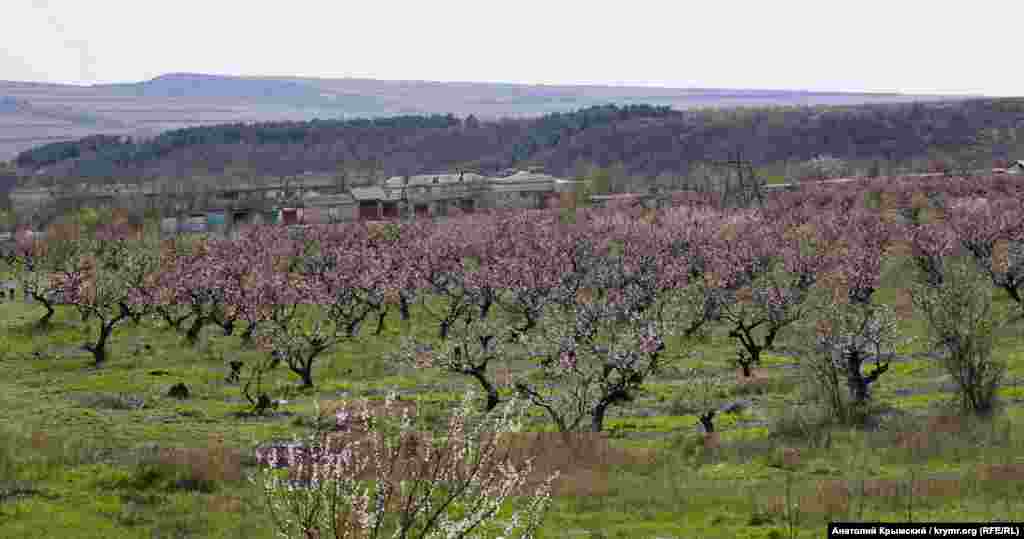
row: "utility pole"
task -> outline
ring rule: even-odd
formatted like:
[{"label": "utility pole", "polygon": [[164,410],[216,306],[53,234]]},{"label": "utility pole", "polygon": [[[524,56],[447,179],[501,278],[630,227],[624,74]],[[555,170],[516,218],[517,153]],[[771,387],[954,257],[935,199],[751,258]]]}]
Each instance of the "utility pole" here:
[{"label": "utility pole", "polygon": [[757,176],[752,163],[748,160],[743,159],[742,149],[736,149],[729,160],[714,160],[710,162],[717,166],[730,168],[735,171],[738,184],[734,193],[727,179],[723,194],[723,202],[735,193],[740,199],[741,204],[746,205],[751,197],[756,199],[759,205],[763,205],[764,199],[762,188],[764,184],[763,180]]},{"label": "utility pole", "polygon": [[400,201],[401,213],[400,218],[407,223],[411,221],[411,217],[409,214],[408,186],[409,180],[409,175],[403,176],[403,181]]}]

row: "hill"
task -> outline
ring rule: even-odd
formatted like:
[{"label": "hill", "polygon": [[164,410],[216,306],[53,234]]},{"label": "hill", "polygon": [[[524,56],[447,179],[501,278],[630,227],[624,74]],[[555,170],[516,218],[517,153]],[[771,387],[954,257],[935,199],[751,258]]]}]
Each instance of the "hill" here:
[{"label": "hill", "polygon": [[810,92],[786,90],[680,89],[592,86],[557,86],[459,82],[387,81],[364,79],[321,79],[286,77],[239,77],[182,73],[174,73],[139,82],[85,86],[0,81],[0,106],[0,160],[10,159],[21,151],[50,142],[73,140],[90,135],[153,136],[168,130],[194,126],[244,122],[293,121],[405,115],[453,114],[484,119],[535,117],[554,112],[565,112],[606,103],[631,104],[647,103],[682,110],[714,106],[797,105],[838,105],[954,99],[958,97]]},{"label": "hill", "polygon": [[623,174],[638,177],[685,174],[696,161],[725,158],[737,150],[758,166],[804,160],[827,153],[854,162],[886,161],[890,163],[973,150],[984,133],[994,137],[983,149],[983,160],[1018,156],[1024,139],[1024,99],[982,99],[952,102],[818,107],[739,108],[679,111],[663,105],[594,106],[569,113],[553,113],[538,118],[483,121],[471,116],[440,115],[246,124],[240,123],[172,130],[152,139],[126,139],[114,136],[97,136],[42,146],[18,155],[18,167],[58,177],[68,176],[102,178],[206,175],[242,171],[248,174],[281,175],[370,165],[381,175],[428,173],[456,169],[472,169],[487,174],[507,168],[539,165],[555,175],[576,175],[585,163],[606,167],[618,165]]}]

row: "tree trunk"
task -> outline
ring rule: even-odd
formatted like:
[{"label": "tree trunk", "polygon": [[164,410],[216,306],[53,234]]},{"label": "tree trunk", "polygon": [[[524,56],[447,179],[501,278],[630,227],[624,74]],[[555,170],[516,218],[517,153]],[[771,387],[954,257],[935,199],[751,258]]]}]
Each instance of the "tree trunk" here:
[{"label": "tree trunk", "polygon": [[1023,307],[1024,307],[1024,303],[1018,290],[1019,283],[1015,281],[1011,281],[1002,287],[1015,302]]},{"label": "tree trunk", "polygon": [[48,328],[51,320],[55,313],[55,310],[49,299],[34,293],[32,295],[35,300],[42,304],[47,311],[38,321],[36,325],[40,328]]},{"label": "tree trunk", "polygon": [[170,328],[175,331],[180,331],[182,322],[183,322],[192,315],[187,315],[183,317],[176,319],[172,316],[166,311],[162,311],[161,315]]},{"label": "tree trunk", "polygon": [[363,320],[354,320],[348,323],[346,330],[348,338],[355,338],[357,333],[359,324]]},{"label": "tree trunk", "polygon": [[847,382],[851,398],[855,405],[863,405],[868,401],[869,395],[869,389],[865,379],[858,373],[849,372]]},{"label": "tree trunk", "polygon": [[195,346],[198,342],[201,331],[205,324],[205,320],[203,317],[197,316],[192,323],[186,333],[186,339],[190,345]]},{"label": "tree trunk", "polygon": [[528,333],[537,326],[537,317],[531,313],[527,312],[525,315],[526,320],[524,326],[517,331],[522,334],[526,334]]},{"label": "tree trunk", "polygon": [[385,307],[378,312],[378,324],[375,333],[376,336],[380,336],[384,329],[385,323],[385,318],[389,308]]},{"label": "tree trunk", "polygon": [[487,396],[487,401],[485,407],[485,412],[491,412],[500,402],[500,401],[496,387],[486,379],[483,368],[468,370],[467,373],[478,381],[484,390]]},{"label": "tree trunk", "polygon": [[750,378],[752,375],[752,368],[751,366],[752,362],[741,362],[741,367],[744,378]]},{"label": "tree trunk", "polygon": [[294,357],[290,355],[286,355],[286,360],[290,369],[295,373],[300,376],[302,383],[301,388],[306,389],[314,387],[312,372],[315,359],[323,349],[317,349],[312,352],[306,357]]},{"label": "tree trunk", "polygon": [[591,430],[593,432],[602,432],[603,428],[603,423],[607,409],[610,405],[611,401],[603,400],[597,404],[593,410]]},{"label": "tree trunk", "polygon": [[107,341],[112,332],[115,322],[109,322],[107,323],[101,323],[100,330],[100,335],[98,340],[95,345],[91,344],[86,344],[84,348],[93,354],[95,367],[100,369],[107,359],[106,350]]},{"label": "tree trunk", "polygon": [[310,388],[314,387],[312,376],[312,366],[310,365],[297,371],[301,378],[303,388]]},{"label": "tree trunk", "polygon": [[759,364],[760,358],[760,353],[763,347],[755,343],[752,333],[754,328],[739,325],[736,329],[730,331],[729,336],[738,339],[744,350],[737,350],[737,363],[742,367],[743,376],[749,378],[752,374],[752,366]]},{"label": "tree trunk", "polygon": [[867,404],[870,398],[870,387],[889,367],[888,363],[877,365],[866,377],[862,372],[862,367],[864,359],[859,351],[846,351],[847,383],[854,405],[859,406]]},{"label": "tree trunk", "polygon": [[487,318],[493,305],[494,299],[492,293],[489,293],[484,296],[483,302],[480,308],[480,317],[482,321]]},{"label": "tree trunk", "polygon": [[411,318],[410,313],[409,301],[405,294],[400,293],[399,298],[399,308],[400,314],[402,321],[407,321]]},{"label": "tree trunk", "polygon": [[699,420],[704,428],[706,433],[714,433],[715,431],[713,421],[716,411],[714,410],[709,410],[703,414],[699,415]]},{"label": "tree trunk", "polygon": [[252,339],[258,323],[253,322],[249,322],[245,330],[242,335],[242,339],[243,343],[250,343]]}]

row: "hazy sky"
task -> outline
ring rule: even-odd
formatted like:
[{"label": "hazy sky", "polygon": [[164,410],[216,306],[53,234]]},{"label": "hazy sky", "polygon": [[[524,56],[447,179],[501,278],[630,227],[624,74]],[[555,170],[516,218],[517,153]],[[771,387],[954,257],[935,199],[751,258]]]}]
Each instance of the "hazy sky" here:
[{"label": "hazy sky", "polygon": [[302,0],[280,1],[242,0],[3,0],[0,10],[0,80],[29,80],[83,84],[145,80],[170,71],[239,75],[280,75],[418,80],[831,90],[899,91],[911,93],[977,93],[995,96],[1024,95],[1023,30],[1024,0],[975,0],[968,2],[921,0],[664,0],[598,1],[554,0]]}]

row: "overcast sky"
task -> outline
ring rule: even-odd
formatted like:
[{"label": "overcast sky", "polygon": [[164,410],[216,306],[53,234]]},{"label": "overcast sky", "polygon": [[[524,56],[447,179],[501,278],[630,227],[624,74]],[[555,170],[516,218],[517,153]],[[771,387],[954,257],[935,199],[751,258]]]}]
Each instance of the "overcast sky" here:
[{"label": "overcast sky", "polygon": [[633,0],[629,1],[523,0],[275,0],[3,0],[0,14],[0,80],[27,80],[81,84],[139,81],[170,72],[455,81],[869,91],[1024,96],[1023,30],[1024,0],[985,0],[938,2],[931,0]]}]

